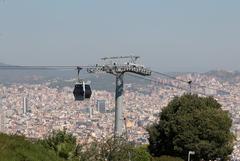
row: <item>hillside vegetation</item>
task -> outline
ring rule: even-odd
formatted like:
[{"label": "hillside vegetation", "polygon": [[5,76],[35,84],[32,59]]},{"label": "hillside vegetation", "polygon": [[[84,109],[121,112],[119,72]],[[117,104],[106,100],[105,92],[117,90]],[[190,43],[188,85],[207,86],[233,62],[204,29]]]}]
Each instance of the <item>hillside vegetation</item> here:
[{"label": "hillside vegetation", "polygon": [[44,148],[41,144],[32,142],[33,141],[26,140],[26,138],[22,136],[0,134],[0,161],[62,161],[62,159],[57,156],[54,151]]}]

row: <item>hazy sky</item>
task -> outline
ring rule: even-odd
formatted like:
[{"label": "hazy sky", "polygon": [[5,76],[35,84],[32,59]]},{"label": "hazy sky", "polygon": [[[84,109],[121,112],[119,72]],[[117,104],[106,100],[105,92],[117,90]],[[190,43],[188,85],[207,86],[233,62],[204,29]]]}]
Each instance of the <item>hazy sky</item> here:
[{"label": "hazy sky", "polygon": [[101,57],[108,56],[127,55],[132,54],[141,56],[141,61],[147,66],[160,71],[205,71],[215,69],[240,70],[240,0],[135,0],[24,0],[0,0],[0,62],[22,65],[83,65],[96,64]]}]

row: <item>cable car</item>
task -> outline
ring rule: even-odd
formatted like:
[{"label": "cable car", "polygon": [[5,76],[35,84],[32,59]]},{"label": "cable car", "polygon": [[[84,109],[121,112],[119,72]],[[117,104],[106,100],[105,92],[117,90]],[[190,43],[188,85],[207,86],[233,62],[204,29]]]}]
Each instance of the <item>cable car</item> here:
[{"label": "cable car", "polygon": [[91,89],[90,84],[86,84],[82,79],[81,81],[79,77],[79,73],[81,69],[81,68],[78,67],[77,70],[78,68],[78,81],[75,85],[75,87],[73,93],[75,100],[76,101],[83,101],[85,99],[90,99],[90,98],[92,94],[92,93]]},{"label": "cable car", "polygon": [[79,82],[78,81],[75,85],[75,87],[73,93],[76,101],[83,101],[85,97],[85,93],[84,84]]},{"label": "cable car", "polygon": [[85,97],[86,99],[90,99],[90,98],[92,94],[92,93],[91,89],[90,84],[85,84]]}]

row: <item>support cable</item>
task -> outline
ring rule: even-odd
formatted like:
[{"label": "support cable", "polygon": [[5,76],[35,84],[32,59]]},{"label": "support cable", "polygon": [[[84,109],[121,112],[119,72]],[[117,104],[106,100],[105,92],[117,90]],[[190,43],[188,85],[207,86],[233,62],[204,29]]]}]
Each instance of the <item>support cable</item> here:
[{"label": "support cable", "polygon": [[209,87],[202,85],[198,83],[192,82],[192,80],[187,81],[187,80],[180,79],[168,74],[163,73],[155,71],[152,71],[153,73],[167,77],[173,79],[177,81],[182,82],[189,84],[190,88],[192,89],[193,86],[197,86],[198,87],[207,89],[212,90],[214,90],[222,92],[229,94],[231,93],[228,91],[223,90],[211,87]]},{"label": "support cable", "polygon": [[86,69],[92,67],[96,67],[94,66],[82,66],[68,65],[64,66],[66,65],[56,66],[30,66],[32,65],[28,66],[17,66],[5,65],[1,65],[0,68],[0,70],[56,70],[67,69],[71,70],[75,69],[79,67],[79,68]]},{"label": "support cable", "polygon": [[[166,86],[172,87],[178,89],[189,92],[189,89],[182,87],[171,85],[173,84],[164,83],[156,79],[148,78],[132,74],[128,73],[127,75],[137,78],[138,78],[148,81],[155,83],[157,85],[161,85],[159,84]],[[206,96],[208,96],[204,93],[199,91],[195,91],[195,93],[200,94]]]}]

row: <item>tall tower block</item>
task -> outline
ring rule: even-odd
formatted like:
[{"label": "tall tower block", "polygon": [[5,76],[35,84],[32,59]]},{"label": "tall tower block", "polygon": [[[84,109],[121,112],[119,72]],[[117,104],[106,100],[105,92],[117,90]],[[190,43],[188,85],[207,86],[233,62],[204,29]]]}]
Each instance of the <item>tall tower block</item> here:
[{"label": "tall tower block", "polygon": [[23,114],[26,114],[28,110],[27,107],[27,98],[25,97],[23,97]]}]

